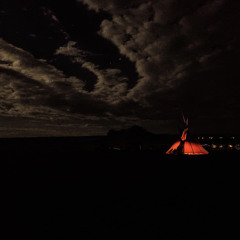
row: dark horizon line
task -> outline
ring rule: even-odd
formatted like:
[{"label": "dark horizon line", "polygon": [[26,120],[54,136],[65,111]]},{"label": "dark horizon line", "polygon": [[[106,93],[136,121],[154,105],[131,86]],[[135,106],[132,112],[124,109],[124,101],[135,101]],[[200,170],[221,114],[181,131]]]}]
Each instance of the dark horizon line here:
[{"label": "dark horizon line", "polygon": [[[106,137],[110,137],[107,135],[95,135],[77,136],[73,136],[70,135],[66,136],[26,136],[6,137],[0,137],[0,141],[1,140],[7,139],[5,140],[12,139],[41,139],[45,138],[49,139],[50,138],[54,139],[63,138],[95,138]],[[190,135],[197,137],[195,136],[207,137],[205,136],[212,137],[240,137],[240,133],[235,133],[237,134],[231,133],[203,133],[195,134],[196,133]],[[161,134],[151,133],[153,137],[168,136],[175,136],[182,135],[179,133],[163,133]]]}]

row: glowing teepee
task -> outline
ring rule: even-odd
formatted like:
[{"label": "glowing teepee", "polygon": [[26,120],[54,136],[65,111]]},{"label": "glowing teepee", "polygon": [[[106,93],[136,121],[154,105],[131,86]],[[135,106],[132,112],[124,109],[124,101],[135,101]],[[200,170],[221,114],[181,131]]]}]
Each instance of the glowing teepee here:
[{"label": "glowing teepee", "polygon": [[167,154],[177,154],[194,155],[203,155],[208,154],[208,151],[203,148],[200,143],[187,140],[188,124],[188,119],[185,119],[183,115],[183,119],[185,126],[181,136],[181,140],[178,141],[174,143],[171,147],[166,153]]}]

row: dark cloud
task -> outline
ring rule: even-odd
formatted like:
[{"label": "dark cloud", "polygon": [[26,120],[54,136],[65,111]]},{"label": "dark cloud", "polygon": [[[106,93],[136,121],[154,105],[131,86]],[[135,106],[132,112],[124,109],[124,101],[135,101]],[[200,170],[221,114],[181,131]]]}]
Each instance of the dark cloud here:
[{"label": "dark cloud", "polygon": [[[228,97],[235,96],[240,86],[233,83],[238,75],[236,63],[237,55],[235,51],[239,52],[239,48],[235,43],[235,50],[230,46],[239,39],[239,29],[238,31],[239,15],[237,9],[239,9],[239,5],[238,1],[217,0],[211,1],[128,1],[128,3],[116,1],[104,1],[84,0],[83,2],[88,5],[91,9],[107,11],[112,14],[112,19],[102,21],[99,34],[113,42],[119,49],[121,53],[129,58],[136,65],[136,69],[140,77],[136,86],[131,89],[127,94],[127,98],[138,102],[144,106],[150,106],[165,113],[165,108],[185,108],[191,111],[194,102],[196,107],[209,109],[209,105],[214,104],[219,111],[225,111],[228,99],[224,99],[225,104],[218,106],[218,101],[223,101],[224,92],[228,92]],[[230,83],[236,85],[235,89],[229,88]],[[205,99],[209,99],[208,104]]]},{"label": "dark cloud", "polygon": [[[84,52],[78,53],[75,60],[81,63],[83,68],[87,68],[96,75],[98,80],[94,90],[90,93],[84,90],[84,82],[74,77],[66,77],[63,73],[44,61],[35,59],[31,54],[8,43],[1,39],[0,42],[0,57],[1,61],[0,68],[0,78],[1,90],[0,95],[1,99],[0,109],[1,117],[26,118],[39,121],[50,120],[53,127],[55,122],[60,120],[66,122],[64,126],[71,126],[81,130],[80,126],[85,126],[88,122],[88,127],[93,126],[95,121],[95,126],[100,126],[100,123],[108,125],[116,124],[115,122],[121,122],[121,120],[116,120],[121,113],[118,110],[118,102],[120,102],[122,93],[126,93],[126,88],[124,83],[125,79],[121,80],[118,76],[120,73],[118,69],[109,69],[101,70],[92,63],[84,61],[81,57],[88,54]],[[63,47],[56,53],[60,54],[61,49],[61,54],[67,54]],[[106,127],[98,129],[106,134]],[[69,57],[72,55],[70,50]]]},{"label": "dark cloud", "polygon": [[[155,131],[159,125],[159,131],[171,131],[169,124],[183,110],[197,123],[203,121],[205,127],[208,119],[212,128],[221,132],[222,124],[229,117],[232,123],[232,130],[240,131],[236,119],[240,120],[239,109],[240,100],[238,94],[240,89],[239,78],[239,2],[232,0],[207,0],[185,1],[169,0],[164,1],[150,0],[130,0],[126,1],[108,0],[104,1],[90,0],[62,1],[58,4],[40,0],[35,3],[28,1],[18,9],[19,3],[11,7],[5,0],[2,9],[1,24],[9,24],[16,23],[11,30],[4,30],[0,33],[3,38],[0,41],[0,78],[1,90],[0,117],[5,118],[30,119],[38,122],[31,128],[36,130],[41,121],[48,130],[46,120],[51,121],[51,127],[56,126],[54,136],[60,129],[56,123],[59,119],[66,122],[61,126],[65,133],[73,134],[74,127],[80,131],[94,129],[99,133],[104,133],[111,127],[122,127],[137,123]],[[214,124],[217,116],[219,124]]]},{"label": "dark cloud", "polygon": [[128,1],[128,0],[117,1],[111,0],[113,1],[101,0],[103,1],[93,0],[76,0],[78,1],[88,5],[90,9],[92,9],[98,11],[102,10],[105,11],[109,12],[112,14],[126,13],[124,11],[132,7],[135,7],[141,4],[142,3],[147,2],[143,0]]},{"label": "dark cloud", "polygon": [[87,69],[87,70],[95,75],[97,80],[96,84],[91,92],[91,96],[95,97],[100,100],[112,104],[121,102],[127,94],[127,78],[122,75],[120,70],[112,68],[106,69],[101,69],[100,66],[88,61],[88,57],[91,53],[83,51],[74,46],[77,44],[73,42],[69,42],[66,46],[61,47],[57,49],[56,54],[59,54],[71,57],[73,62],[76,62],[80,64],[81,68]]}]

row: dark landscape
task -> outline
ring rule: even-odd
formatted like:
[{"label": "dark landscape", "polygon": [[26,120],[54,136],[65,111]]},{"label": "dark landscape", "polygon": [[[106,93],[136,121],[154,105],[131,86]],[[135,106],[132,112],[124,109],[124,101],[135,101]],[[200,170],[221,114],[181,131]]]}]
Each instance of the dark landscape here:
[{"label": "dark landscape", "polygon": [[[106,148],[113,140],[109,137],[60,138],[10,139],[1,139],[2,162],[4,166],[3,171],[5,176],[4,181],[6,201],[4,205],[6,213],[5,223],[8,227],[8,239],[20,238],[31,239],[123,239],[131,238],[136,239],[140,237],[147,239],[184,239],[188,238],[197,239],[237,239],[239,235],[238,223],[239,209],[239,198],[238,193],[240,180],[239,171],[240,152],[233,150],[216,151],[212,150],[209,155],[201,156],[183,156],[166,155],[165,151],[171,144],[161,145],[158,149],[146,150],[139,150],[133,147],[126,150],[114,150]],[[169,143],[174,136],[169,136]]]},{"label": "dark landscape", "polygon": [[34,0],[0,0],[0,140],[2,180],[1,194],[2,206],[0,214],[3,220],[0,240],[74,240],[101,239],[108,240],[143,239],[147,240],[184,239],[198,240],[240,239],[240,200],[239,196],[240,176],[239,172],[240,166],[240,76],[239,72],[240,54],[240,0]]}]

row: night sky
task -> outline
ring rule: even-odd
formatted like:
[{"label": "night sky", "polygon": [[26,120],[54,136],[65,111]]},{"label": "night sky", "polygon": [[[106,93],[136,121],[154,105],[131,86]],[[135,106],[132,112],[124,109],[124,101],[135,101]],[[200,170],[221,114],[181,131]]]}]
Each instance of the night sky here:
[{"label": "night sky", "polygon": [[139,125],[154,133],[177,133],[177,125],[182,112],[189,117],[192,132],[197,134],[214,133],[240,134],[240,79],[239,75],[240,67],[240,1],[234,0],[105,0],[0,0],[0,137],[69,136],[104,135],[111,129],[127,128],[133,125]]}]

